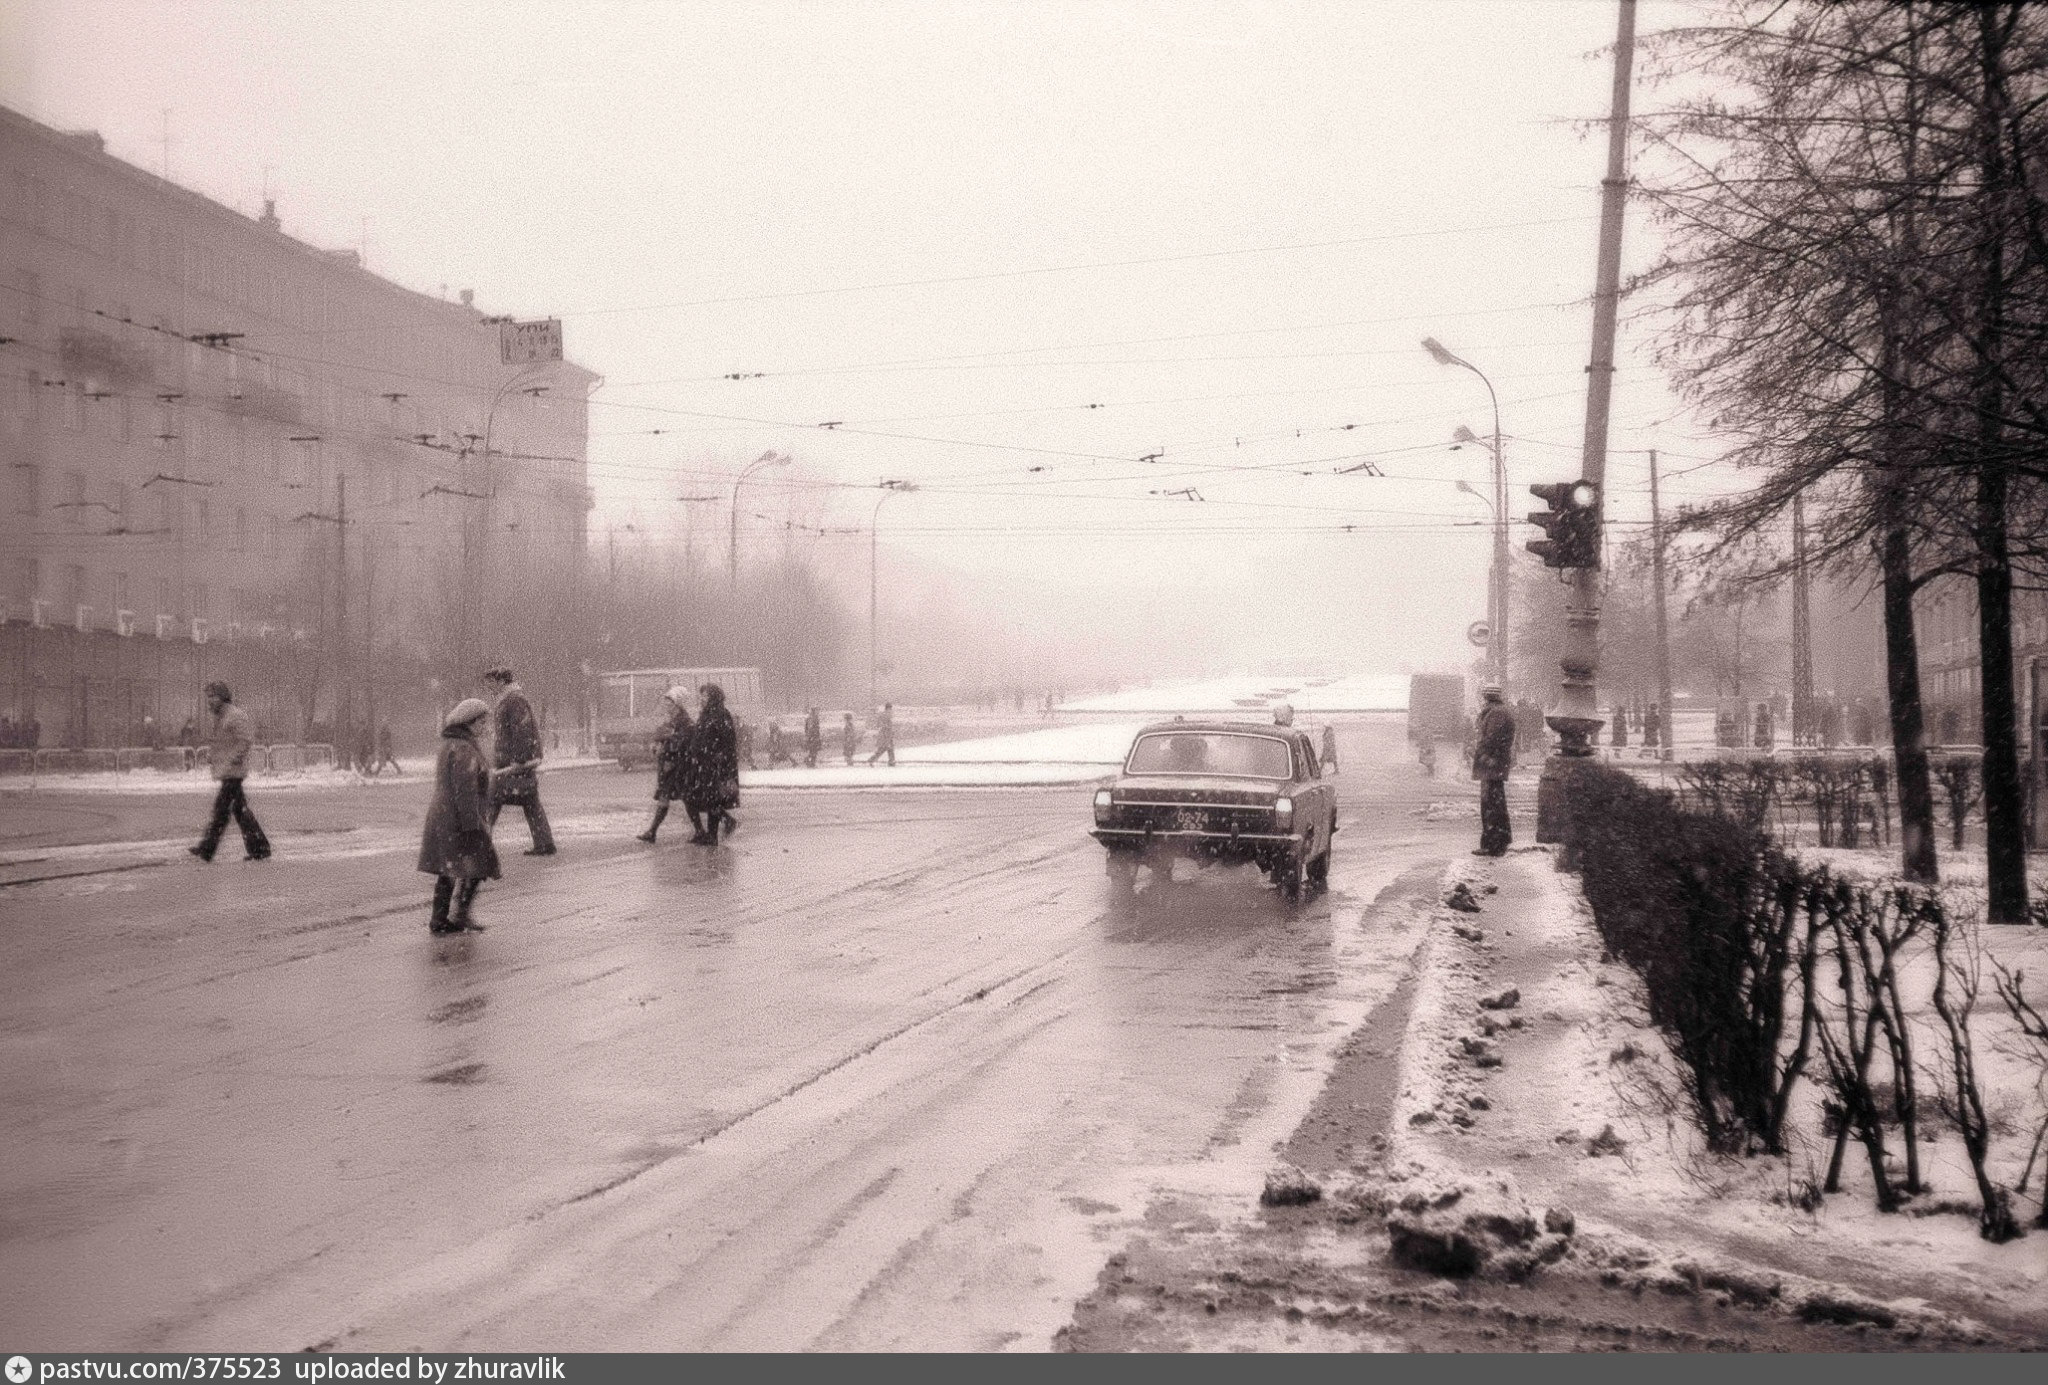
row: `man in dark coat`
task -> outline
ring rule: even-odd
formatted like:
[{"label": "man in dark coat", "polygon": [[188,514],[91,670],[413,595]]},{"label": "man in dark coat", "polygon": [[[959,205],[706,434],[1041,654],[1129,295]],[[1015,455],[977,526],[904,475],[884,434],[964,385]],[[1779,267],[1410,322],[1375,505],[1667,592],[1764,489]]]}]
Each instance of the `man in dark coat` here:
[{"label": "man in dark coat", "polygon": [[822,748],[822,733],[819,712],[815,706],[807,710],[803,731],[807,767],[816,767],[818,758]]},{"label": "man in dark coat", "polygon": [[1512,839],[1505,789],[1506,778],[1513,765],[1516,728],[1515,719],[1504,704],[1501,687],[1489,684],[1482,688],[1483,705],[1477,724],[1477,741],[1472,760],[1474,778],[1481,783],[1481,841],[1474,855],[1503,856]]},{"label": "man in dark coat", "polygon": [[247,860],[262,861],[272,853],[269,841],[247,803],[244,788],[248,755],[253,743],[253,726],[247,713],[233,703],[230,690],[224,682],[210,682],[205,689],[208,710],[212,717],[210,740],[210,768],[219,785],[210,820],[199,843],[188,850],[202,861],[211,862],[231,815],[242,833]]},{"label": "man in dark coat", "polygon": [[[654,814],[649,826],[636,840],[651,844],[656,843],[658,830],[674,802],[681,801],[688,805],[688,754],[694,731],[687,709],[689,694],[685,687],[675,685],[664,692],[664,702],[669,714],[656,738]],[[705,832],[697,811],[688,809],[694,831],[693,839],[701,839]]]},{"label": "man in dark coat", "polygon": [[471,905],[483,880],[500,878],[500,865],[489,833],[490,774],[475,738],[479,726],[490,714],[490,705],[478,698],[467,698],[453,708],[444,722],[435,774],[435,789],[424,825],[417,869],[437,876],[430,920],[431,933],[482,932],[484,927],[470,918]]},{"label": "man in dark coat", "polygon": [[846,765],[851,765],[859,743],[860,733],[855,723],[851,711],[844,713],[841,731],[842,749]]},{"label": "man in dark coat", "polygon": [[530,703],[506,666],[500,665],[487,672],[486,680],[495,685],[493,772],[487,822],[493,827],[503,806],[511,803],[521,805],[531,832],[533,845],[525,854],[544,857],[557,852],[548,820],[539,798],[537,770],[544,753],[537,723]]},{"label": "man in dark coat", "polygon": [[695,840],[707,845],[716,845],[721,824],[728,835],[739,825],[730,810],[738,805],[738,776],[739,760],[734,720],[725,705],[725,696],[719,685],[707,683],[700,688],[701,710],[687,757],[687,803],[694,817],[701,814],[704,825],[703,835]]},{"label": "man in dark coat", "polygon": [[866,763],[873,765],[878,758],[886,754],[890,767],[896,765],[893,725],[893,704],[886,701],[877,717],[875,731],[876,739],[874,748]]}]

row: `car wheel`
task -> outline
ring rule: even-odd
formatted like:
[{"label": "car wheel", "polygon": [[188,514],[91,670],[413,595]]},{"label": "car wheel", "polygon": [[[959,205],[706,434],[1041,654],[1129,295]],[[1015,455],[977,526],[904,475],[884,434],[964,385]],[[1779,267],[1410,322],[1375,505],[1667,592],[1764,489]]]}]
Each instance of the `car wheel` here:
[{"label": "car wheel", "polygon": [[1112,887],[1121,892],[1129,892],[1134,890],[1140,862],[1132,853],[1114,850],[1107,853],[1107,871]]},{"label": "car wheel", "polygon": [[1330,861],[1330,851],[1327,847],[1310,862],[1307,871],[1309,883],[1319,892],[1327,890]]},{"label": "car wheel", "polygon": [[1298,902],[1303,895],[1308,875],[1307,863],[1299,852],[1288,854],[1275,871],[1276,881],[1284,898],[1290,903]]}]

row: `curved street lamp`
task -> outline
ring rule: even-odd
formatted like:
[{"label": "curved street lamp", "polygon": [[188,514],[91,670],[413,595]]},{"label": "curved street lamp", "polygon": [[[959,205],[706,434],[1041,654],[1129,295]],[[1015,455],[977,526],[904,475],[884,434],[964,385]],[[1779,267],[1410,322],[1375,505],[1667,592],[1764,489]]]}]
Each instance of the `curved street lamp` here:
[{"label": "curved street lamp", "polygon": [[792,459],[787,454],[779,454],[770,450],[743,468],[733,487],[729,549],[729,587],[736,590],[737,582],[737,540],[738,496],[744,481],[756,470],[765,466],[781,466],[789,464]]},{"label": "curved street lamp", "polygon": [[[1495,681],[1506,690],[1510,581],[1506,487],[1498,395],[1483,370],[1451,352],[1433,337],[1425,337],[1421,344],[1438,364],[1460,367],[1476,375],[1486,387],[1492,407],[1494,425],[1491,447],[1494,475],[1494,544],[1493,571],[1489,586],[1490,628],[1489,643]],[[1454,442],[1484,444],[1470,429],[1460,425],[1453,435]]]}]

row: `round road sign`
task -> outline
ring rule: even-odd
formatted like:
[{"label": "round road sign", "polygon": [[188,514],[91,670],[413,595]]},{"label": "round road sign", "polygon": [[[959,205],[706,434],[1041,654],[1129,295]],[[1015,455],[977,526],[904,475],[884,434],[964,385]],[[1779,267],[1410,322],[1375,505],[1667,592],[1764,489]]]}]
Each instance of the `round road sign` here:
[{"label": "round road sign", "polygon": [[1467,630],[1467,639],[1474,645],[1482,648],[1487,646],[1490,641],[1491,631],[1489,623],[1484,620],[1473,621]]}]

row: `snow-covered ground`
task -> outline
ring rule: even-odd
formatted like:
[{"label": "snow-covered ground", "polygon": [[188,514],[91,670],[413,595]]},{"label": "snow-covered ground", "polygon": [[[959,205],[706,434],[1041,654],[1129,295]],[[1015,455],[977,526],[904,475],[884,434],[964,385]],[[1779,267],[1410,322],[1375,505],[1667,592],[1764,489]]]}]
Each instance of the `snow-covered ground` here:
[{"label": "snow-covered ground", "polygon": [[1289,702],[1303,721],[1336,714],[1406,712],[1409,681],[1407,675],[1349,675],[1338,677],[1258,677],[1246,676],[1160,684],[1062,703],[1056,710],[1061,713],[1269,715],[1272,705]]},{"label": "snow-covered ground", "polygon": [[894,767],[882,761],[869,766],[866,755],[857,754],[851,766],[822,762],[815,769],[803,766],[741,771],[742,789],[914,787],[965,787],[1087,783],[1116,773],[1142,721],[1081,723],[1003,735],[899,748]]},{"label": "snow-covered ground", "polygon": [[[1930,1108],[1922,1157],[1931,1190],[1892,1215],[1876,1211],[1861,1148],[1851,1147],[1842,1192],[1815,1200],[1807,1196],[1829,1160],[1813,1082],[1805,1082],[1790,1155],[1738,1158],[1710,1153],[1676,1101],[1678,1067],[1659,1033],[1649,1025],[1640,981],[1627,967],[1608,961],[1574,878],[1554,872],[1548,853],[1518,851],[1499,862],[1457,863],[1444,883],[1469,882],[1481,912],[1439,910],[1422,963],[1402,1057],[1391,1166],[1416,1181],[1508,1182],[1531,1206],[1562,1205],[1576,1212],[1581,1233],[1570,1263],[1669,1292],[1701,1292],[1717,1283],[1767,1295],[1795,1315],[1848,1314],[1949,1329],[1978,1314],[1996,1325],[2048,1323],[2048,1231],[1994,1246],[1977,1234],[1975,1189],[1959,1136]],[[1993,1167],[2009,1185],[2018,1179],[2041,1106],[2032,1073],[1999,1042],[1988,982],[1977,1009],[1978,1061],[2002,1126]],[[2048,971],[2048,940],[2037,929],[2016,929],[2010,945],[2033,958],[2030,976]],[[2039,1205],[2041,1168],[2015,1208],[2026,1221]],[[1485,1006],[1511,986],[1520,991],[1508,1005]],[[1932,1034],[1923,1034],[1922,1058],[1937,1056]],[[1931,1074],[1923,1098],[1935,1107]]]}]

